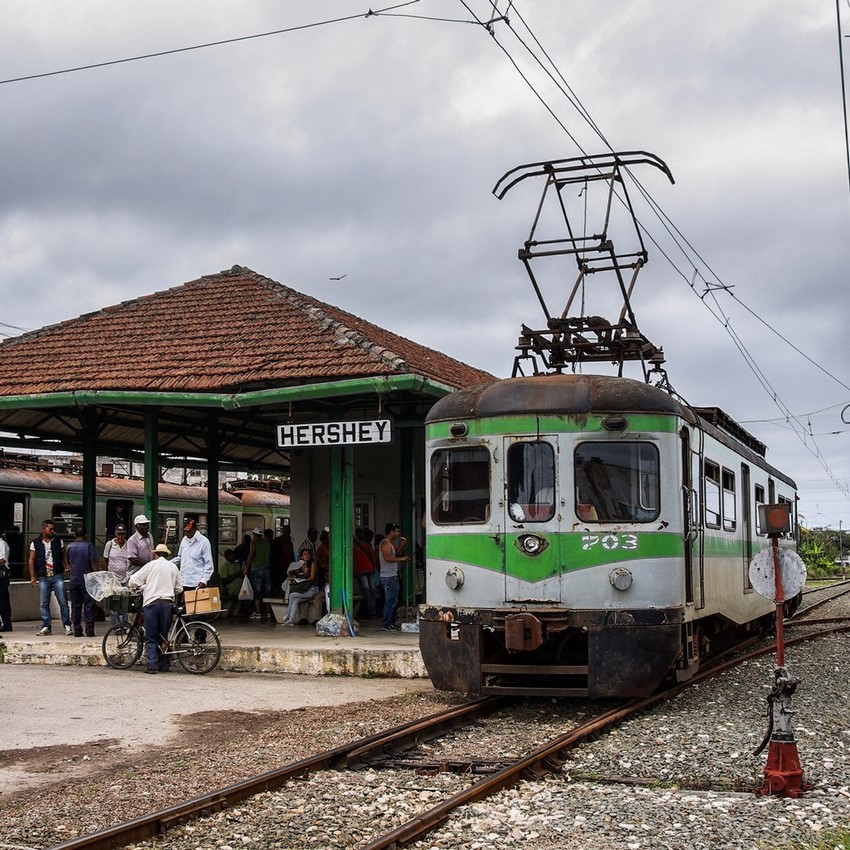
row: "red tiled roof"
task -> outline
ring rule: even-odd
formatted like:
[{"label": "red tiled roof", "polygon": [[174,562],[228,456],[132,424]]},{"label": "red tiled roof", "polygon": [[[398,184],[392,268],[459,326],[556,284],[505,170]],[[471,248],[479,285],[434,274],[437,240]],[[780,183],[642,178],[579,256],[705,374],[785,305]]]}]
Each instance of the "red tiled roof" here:
[{"label": "red tiled roof", "polygon": [[0,344],[0,396],[84,390],[133,390],[191,392],[230,392],[319,381],[411,373],[457,388],[492,381],[493,376],[237,265],[228,270],[13,338]]}]

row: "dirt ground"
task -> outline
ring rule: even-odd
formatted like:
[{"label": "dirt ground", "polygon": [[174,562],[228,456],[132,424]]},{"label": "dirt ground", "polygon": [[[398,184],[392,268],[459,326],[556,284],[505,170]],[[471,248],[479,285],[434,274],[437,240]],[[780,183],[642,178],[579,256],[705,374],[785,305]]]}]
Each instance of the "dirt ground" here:
[{"label": "dirt ground", "polygon": [[0,665],[0,705],[5,722],[0,725],[0,795],[5,798],[18,792],[58,781],[69,781],[87,774],[96,764],[98,771],[119,765],[137,753],[153,746],[180,745],[189,735],[211,741],[226,741],[235,733],[259,740],[284,712],[313,707],[338,706],[399,695],[433,692],[429,681],[418,679],[369,679],[215,672],[206,676],[194,676],[180,672],[149,676],[140,668],[125,672],[106,669],[28,665]]}]

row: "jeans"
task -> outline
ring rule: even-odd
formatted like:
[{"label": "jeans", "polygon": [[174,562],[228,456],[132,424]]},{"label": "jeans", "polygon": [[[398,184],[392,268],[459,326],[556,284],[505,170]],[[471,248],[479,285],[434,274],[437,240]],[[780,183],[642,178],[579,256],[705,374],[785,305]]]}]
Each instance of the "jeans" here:
[{"label": "jeans", "polygon": [[269,568],[260,568],[249,573],[249,576],[254,594],[254,600],[261,600],[271,596],[271,577]]},{"label": "jeans", "polygon": [[381,576],[381,583],[384,593],[384,602],[382,624],[382,628],[388,628],[395,625],[396,614],[399,598],[399,594],[400,586],[398,576]]},{"label": "jeans", "polygon": [[85,622],[85,631],[88,636],[94,636],[95,603],[83,585],[77,585],[71,584],[70,589],[71,616],[74,634],[80,637],[83,633],[81,620]]},{"label": "jeans", "polygon": [[296,623],[298,619],[298,610],[299,604],[303,601],[311,599],[319,594],[319,588],[313,584],[307,591],[301,592],[291,592],[289,596],[287,614],[288,621],[292,623]]},{"label": "jeans", "polygon": [[169,670],[169,656],[162,654],[161,646],[165,643],[171,623],[172,609],[172,601],[158,601],[144,607],[144,616],[146,643],[147,661],[148,669]]},{"label": "jeans", "polygon": [[371,619],[375,617],[376,609],[376,604],[375,597],[372,586],[372,573],[363,572],[354,577],[360,589],[362,600],[366,607],[366,616]]},{"label": "jeans", "polygon": [[12,631],[10,592],[9,593],[10,580],[8,579],[0,579],[0,629],[7,631]]},{"label": "jeans", "polygon": [[51,629],[50,602],[50,595],[51,591],[55,594],[60,610],[62,625],[67,626],[71,625],[68,606],[65,593],[64,574],[55,574],[51,577],[44,576],[38,577],[42,624],[46,629]]}]

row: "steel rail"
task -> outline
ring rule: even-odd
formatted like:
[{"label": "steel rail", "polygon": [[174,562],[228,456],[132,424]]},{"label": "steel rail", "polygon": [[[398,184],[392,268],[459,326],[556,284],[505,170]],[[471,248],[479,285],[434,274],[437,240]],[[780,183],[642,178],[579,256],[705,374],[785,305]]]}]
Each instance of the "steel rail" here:
[{"label": "steel rail", "polygon": [[[792,619],[797,620],[801,616],[844,595],[850,592],[850,586],[849,586],[839,592],[822,600],[820,600],[811,604],[797,609],[794,614]],[[818,588],[815,590],[828,590],[845,585],[850,585],[850,579],[847,581],[842,581],[830,587],[822,588]]]},{"label": "steel rail", "polygon": [[[370,756],[410,747],[497,711],[513,703],[510,697],[484,697],[465,704],[326,751],[150,814],[54,846],[51,850],[110,850],[153,838],[185,822],[214,813],[261,792],[279,788],[289,780],[317,770],[355,767]],[[485,778],[392,831],[371,841],[361,850],[377,850],[405,845],[419,839],[445,821],[454,809],[486,797],[525,778],[538,777],[559,768],[566,750],[658,702],[670,699],[687,688],[719,674],[741,663],[773,652],[775,647],[769,646],[712,666],[697,673],[689,680],[657,694],[636,699],[610,710],[551,740],[510,765]],[[791,646],[827,635],[850,631],[847,625],[787,640],[786,645]]]},{"label": "steel rail", "polygon": [[[647,697],[636,699],[602,714],[566,733],[555,738],[496,773],[481,780],[382,836],[375,838],[359,850],[390,850],[422,839],[426,834],[444,823],[455,809],[467,804],[478,801],[526,778],[537,778],[560,767],[565,752],[577,744],[658,702],[670,699],[694,684],[700,683],[742,663],[775,652],[775,645],[747,653],[699,672],[687,681],[662,692]],[[850,624],[784,641],[787,647],[832,634],[850,631]]]},{"label": "steel rail", "polygon": [[476,719],[487,716],[515,702],[511,697],[482,697],[460,706],[454,707],[303,759],[164,809],[55,845],[51,850],[110,850],[153,838],[187,821],[214,813],[259,793],[279,788],[289,780],[314,771],[355,765],[370,754],[382,753],[391,747],[397,750],[415,746],[419,741],[428,740]]}]

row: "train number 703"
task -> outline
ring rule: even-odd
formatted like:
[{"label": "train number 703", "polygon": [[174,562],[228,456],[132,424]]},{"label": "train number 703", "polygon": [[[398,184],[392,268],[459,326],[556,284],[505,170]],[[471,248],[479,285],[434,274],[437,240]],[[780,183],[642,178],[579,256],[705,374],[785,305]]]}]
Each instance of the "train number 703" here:
[{"label": "train number 703", "polygon": [[599,547],[606,550],[614,550],[618,549],[631,550],[636,550],[638,547],[638,535],[633,533],[628,534],[582,535],[582,549],[586,551]]}]

